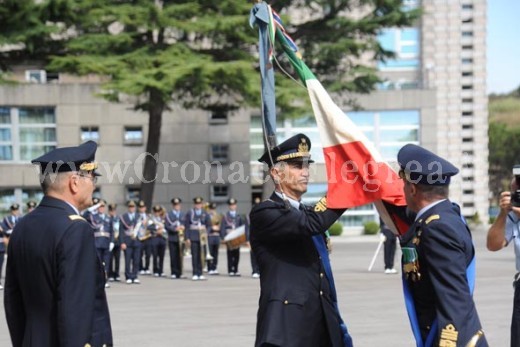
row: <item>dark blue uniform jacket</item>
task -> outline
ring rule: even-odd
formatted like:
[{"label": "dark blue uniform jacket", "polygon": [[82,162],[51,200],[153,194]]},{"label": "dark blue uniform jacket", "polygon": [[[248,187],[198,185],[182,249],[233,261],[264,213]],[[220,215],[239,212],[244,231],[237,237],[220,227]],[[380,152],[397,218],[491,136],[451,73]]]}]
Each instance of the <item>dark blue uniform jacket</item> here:
[{"label": "dark blue uniform jacket", "polygon": [[77,215],[73,208],[63,201],[50,197],[44,197],[39,206],[19,222],[13,231],[8,249],[4,303],[8,325],[13,346],[17,347],[22,346],[83,346],[87,343],[96,347],[105,344],[112,345],[112,334],[108,307],[104,288],[105,282],[104,271],[96,253],[92,228],[83,218]]}]

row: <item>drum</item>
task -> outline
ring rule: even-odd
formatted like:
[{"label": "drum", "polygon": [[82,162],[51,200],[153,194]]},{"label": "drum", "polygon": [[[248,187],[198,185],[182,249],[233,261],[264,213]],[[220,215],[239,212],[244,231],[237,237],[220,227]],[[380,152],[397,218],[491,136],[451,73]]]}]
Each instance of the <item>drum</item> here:
[{"label": "drum", "polygon": [[230,231],[226,236],[225,235],[224,241],[228,247],[228,248],[232,250],[237,249],[243,244],[247,242],[247,241],[245,233],[245,225],[244,225]]}]

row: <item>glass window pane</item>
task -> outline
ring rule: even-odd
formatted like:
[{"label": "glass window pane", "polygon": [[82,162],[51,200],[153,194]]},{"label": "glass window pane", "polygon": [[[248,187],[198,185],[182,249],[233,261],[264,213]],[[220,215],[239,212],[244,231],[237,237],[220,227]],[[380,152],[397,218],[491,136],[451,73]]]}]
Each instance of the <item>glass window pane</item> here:
[{"label": "glass window pane", "polygon": [[124,136],[124,140],[125,144],[142,144],[143,142],[143,133],[142,128],[138,127],[139,128],[133,127],[126,127],[125,130]]},{"label": "glass window pane", "polygon": [[9,160],[13,160],[12,150],[12,146],[8,145],[0,145],[0,160],[4,160],[5,161]]},{"label": "glass window pane", "polygon": [[38,203],[43,197],[43,193],[41,189],[39,188],[32,188],[34,189],[26,188],[28,189],[23,189],[22,194],[22,200],[24,211],[26,208],[26,203],[31,200],[36,202]]},{"label": "glass window pane", "polygon": [[375,213],[374,213],[370,215],[343,215],[340,219],[341,223],[345,226],[350,227],[357,227],[362,226],[367,222],[371,221],[375,221]]},{"label": "glass window pane", "polygon": [[396,30],[394,29],[384,29],[378,34],[377,38],[379,42],[383,49],[391,51],[395,51],[395,47],[396,37],[395,38]]},{"label": "glass window pane", "polygon": [[81,127],[81,133],[80,138],[81,136],[81,142],[85,142],[90,140],[95,142],[99,142],[99,132],[98,127]]},{"label": "glass window pane", "polygon": [[296,118],[292,120],[292,126],[295,127],[312,127],[312,128],[316,127],[316,121],[314,115],[310,114],[311,115],[307,115]]},{"label": "glass window pane", "polygon": [[379,137],[381,142],[413,142],[418,141],[418,129],[410,129],[406,130],[381,130]]},{"label": "glass window pane", "polygon": [[322,147],[314,147],[314,145],[311,149],[311,159],[315,161],[315,163],[323,163],[325,162],[324,155]]},{"label": "glass window pane", "polygon": [[10,124],[11,122],[10,112],[10,108],[6,107],[0,107],[0,124]]},{"label": "glass window pane", "polygon": [[259,158],[263,155],[264,151],[264,149],[262,148],[252,148],[250,149],[251,161],[256,162],[257,162]]},{"label": "glass window pane", "polygon": [[262,128],[262,124],[261,117],[259,116],[252,116],[250,125],[251,129],[255,129]]},{"label": "glass window pane", "polygon": [[256,132],[250,132],[250,145],[259,145],[263,146],[264,142],[264,136],[262,132],[254,131]]},{"label": "glass window pane", "polygon": [[415,111],[407,111],[401,110],[403,111],[386,111],[380,112],[380,122],[381,126],[390,125],[419,125],[419,112],[414,110]]},{"label": "glass window pane", "polygon": [[22,127],[24,128],[20,128],[20,142],[56,142],[56,128],[28,128]]},{"label": "glass window pane", "polygon": [[397,158],[397,154],[404,144],[402,145],[393,145],[389,146],[381,145],[379,149],[382,156],[384,160],[391,161],[395,161]]},{"label": "glass window pane", "polygon": [[56,146],[41,145],[27,144],[21,144],[20,147],[20,159],[23,160],[29,161],[46,153],[56,148]]},{"label": "glass window pane", "polygon": [[0,128],[0,141],[11,141],[11,130],[9,129],[4,128]]},{"label": "glass window pane", "polygon": [[20,124],[33,124],[38,123],[55,124],[55,109],[48,107],[34,107],[32,108],[19,108],[19,118]]},{"label": "glass window pane", "polygon": [[417,59],[404,59],[400,60],[390,59],[385,62],[379,62],[377,66],[381,69],[388,68],[415,68],[419,67],[419,60]]},{"label": "glass window pane", "polygon": [[401,53],[404,54],[412,55],[417,56],[419,52],[419,49],[417,45],[403,45],[401,48]]},{"label": "glass window pane", "polygon": [[374,112],[354,111],[352,112],[347,112],[347,116],[358,126],[373,126],[374,124]]},{"label": "glass window pane", "polygon": [[401,32],[401,41],[412,41],[417,42],[419,37],[419,34],[418,29],[414,28],[409,28],[405,29],[402,29]]}]

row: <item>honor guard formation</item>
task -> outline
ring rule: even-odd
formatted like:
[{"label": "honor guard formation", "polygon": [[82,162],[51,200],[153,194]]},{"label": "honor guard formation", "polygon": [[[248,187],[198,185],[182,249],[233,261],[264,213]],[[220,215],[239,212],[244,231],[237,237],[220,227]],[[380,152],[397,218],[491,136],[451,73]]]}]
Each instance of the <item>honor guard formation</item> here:
[{"label": "honor guard formation", "polygon": [[[311,141],[305,134],[297,134],[266,152],[259,160],[266,164],[275,189],[267,200],[254,200],[252,211],[245,214],[237,209],[237,200],[231,197],[223,207],[194,196],[190,208],[184,208],[181,198],[173,197],[169,208],[156,204],[149,210],[144,201],[127,200],[124,213],[118,215],[116,205],[93,195],[98,175],[94,159],[97,146],[92,140],[76,147],[58,148],[32,161],[42,170],[39,176],[44,196],[40,202],[27,201],[22,216],[20,204],[14,202],[0,224],[0,272],[7,252],[4,295],[5,312],[13,345],[20,346],[31,340],[40,341],[46,346],[112,346],[112,332],[105,290],[116,282],[129,285],[141,283],[140,276],[179,280],[204,281],[225,271],[229,277],[240,277],[241,247],[250,247],[251,278],[259,278],[260,289],[255,346],[285,346],[304,347],[327,346],[353,346],[353,341],[339,311],[332,268],[329,258],[331,248],[328,228],[345,212],[344,208],[329,208],[325,197],[312,206],[302,203],[309,179]],[[402,216],[410,228],[398,237],[402,251],[401,272],[394,268],[395,237],[380,221],[389,242],[385,257],[385,273],[402,273],[406,306],[414,335],[420,346],[488,346],[473,298],[475,279],[475,251],[471,233],[456,203],[449,200],[450,179],[459,172],[450,162],[419,146],[408,144],[398,152],[399,176],[407,206]],[[520,214],[520,170],[519,166],[511,186],[515,193],[503,193],[501,203],[502,213],[488,233],[488,249],[497,250],[518,239],[514,234]],[[512,335],[518,334],[519,316],[513,316]],[[185,272],[187,262],[191,262],[191,275]],[[226,254],[224,261],[218,256],[221,248]],[[515,307],[520,300],[515,293]]]}]

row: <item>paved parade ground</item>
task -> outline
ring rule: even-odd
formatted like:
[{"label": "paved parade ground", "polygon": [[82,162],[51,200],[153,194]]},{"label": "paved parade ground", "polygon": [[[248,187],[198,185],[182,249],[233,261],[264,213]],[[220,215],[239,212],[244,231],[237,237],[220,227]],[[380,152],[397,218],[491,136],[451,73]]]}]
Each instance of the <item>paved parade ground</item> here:
[{"label": "paved parade ground", "polygon": [[[249,254],[245,249],[241,252],[240,268],[243,277],[231,278],[225,274],[226,264],[225,248],[221,247],[219,263],[220,276],[211,276],[207,281],[191,282],[191,262],[186,257],[188,279],[178,280],[140,276],[142,285],[128,285],[123,282],[114,284],[107,290],[113,329],[115,346],[125,346],[240,347],[253,346],[259,290],[259,280],[251,278]],[[378,236],[342,236],[333,238],[333,252],[331,257],[339,299],[340,308],[354,341],[355,346],[370,347],[379,346],[392,347],[415,346],[403,302],[401,276],[383,274],[383,255],[381,250],[372,272],[366,271],[377,247]],[[477,277],[475,295],[476,305],[490,346],[508,346],[513,290],[511,284],[514,273],[514,253],[511,247],[495,253],[487,251],[485,247],[485,227],[479,227],[474,232],[477,255]],[[0,320],[0,346],[10,346],[2,300]],[[169,259],[165,263],[165,270],[169,272]],[[400,250],[396,256],[396,266],[399,262]]]}]

